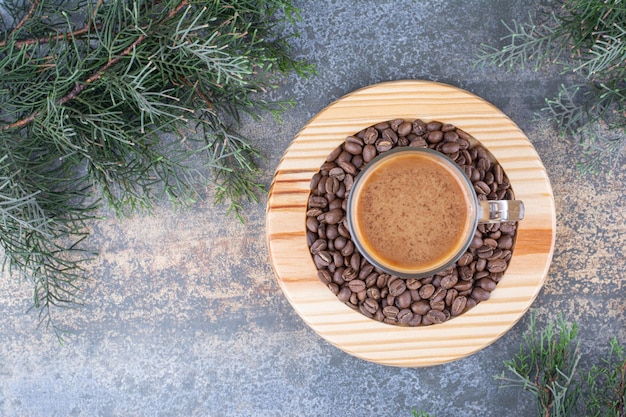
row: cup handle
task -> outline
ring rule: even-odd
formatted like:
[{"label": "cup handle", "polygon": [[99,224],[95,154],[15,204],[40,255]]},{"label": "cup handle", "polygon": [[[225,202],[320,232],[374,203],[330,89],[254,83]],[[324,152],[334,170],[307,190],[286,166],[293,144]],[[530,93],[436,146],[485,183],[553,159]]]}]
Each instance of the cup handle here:
[{"label": "cup handle", "polygon": [[491,223],[512,222],[522,220],[524,217],[525,211],[523,202],[519,200],[481,200],[479,206],[479,223]]}]

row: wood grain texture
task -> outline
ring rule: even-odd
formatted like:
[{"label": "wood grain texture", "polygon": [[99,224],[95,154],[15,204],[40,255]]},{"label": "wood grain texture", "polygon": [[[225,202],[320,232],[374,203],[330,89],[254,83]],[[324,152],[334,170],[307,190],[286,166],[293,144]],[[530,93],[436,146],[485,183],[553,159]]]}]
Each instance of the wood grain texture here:
[{"label": "wood grain texture", "polygon": [[[312,329],[330,343],[354,356],[380,364],[408,367],[430,366],[456,360],[476,352],[494,342],[512,327],[528,309],[544,284],[554,250],[556,227],[555,205],[551,186],[544,167],[534,148],[520,129],[505,115],[491,104],[468,92],[448,85],[425,81],[408,80],[383,83],[360,89],[336,101],[320,112],[299,132],[286,151],[277,167],[268,198],[266,221],[266,231],[270,260],[277,279],[285,295],[295,310]],[[499,161],[509,178],[517,198],[525,201],[526,217],[518,226],[517,242],[508,269],[489,299],[460,316],[438,325],[419,327],[404,327],[385,324],[369,319],[340,302],[318,279],[306,240],[305,221],[310,181],[331,151],[341,144],[346,137],[378,122],[397,118],[435,120],[450,123],[464,130],[483,144]]]}]

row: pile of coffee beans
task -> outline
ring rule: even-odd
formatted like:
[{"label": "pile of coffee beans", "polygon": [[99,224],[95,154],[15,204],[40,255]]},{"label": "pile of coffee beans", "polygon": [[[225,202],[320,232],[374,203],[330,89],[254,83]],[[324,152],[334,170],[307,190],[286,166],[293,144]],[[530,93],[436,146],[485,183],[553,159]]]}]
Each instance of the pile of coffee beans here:
[{"label": "pile of coffee beans", "polygon": [[478,144],[473,145],[468,134],[452,125],[436,121],[406,120],[399,119],[379,123],[350,136],[327,157],[326,161],[312,178],[306,218],[307,240],[319,278],[339,300],[369,318],[394,325],[419,326],[438,324],[464,313],[482,301],[486,301],[504,274],[511,258],[516,236],[516,223],[510,222],[478,226],[470,246],[453,267],[435,275],[420,279],[406,279],[384,273],[361,256],[351,239],[346,222],[347,198],[355,178],[364,166],[379,154],[400,146],[426,147],[442,152],[461,166],[473,184],[479,200],[504,200],[515,199],[505,172],[485,148]]}]

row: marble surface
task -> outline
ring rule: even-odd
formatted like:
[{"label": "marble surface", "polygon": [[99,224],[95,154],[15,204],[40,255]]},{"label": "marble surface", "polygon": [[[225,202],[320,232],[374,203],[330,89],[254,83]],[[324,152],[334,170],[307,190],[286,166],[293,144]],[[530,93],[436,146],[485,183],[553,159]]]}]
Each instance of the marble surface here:
[{"label": "marble surface", "polygon": [[[36,315],[29,311],[31,287],[5,275],[0,282],[0,416],[410,416],[413,408],[438,416],[536,416],[531,395],[501,386],[493,377],[503,371],[502,361],[515,354],[530,320],[528,315],[494,344],[471,356],[452,363],[426,368],[395,368],[365,362],[341,351],[321,339],[297,316],[281,292],[269,264],[265,233],[265,196],[248,205],[245,224],[225,215],[225,207],[212,207],[210,189],[206,201],[183,212],[172,211],[165,202],[151,215],[119,221],[111,217],[93,224],[90,242],[101,254],[90,266],[82,291],[83,307],[57,312],[58,323],[72,331],[60,345],[52,332],[37,327]],[[281,156],[301,126],[329,103],[358,88],[383,81],[402,79],[428,79],[461,87],[493,103],[519,125],[536,148],[551,178],[557,209],[557,244],[547,283],[533,305],[539,323],[546,323],[561,312],[567,320],[579,322],[584,366],[607,351],[610,337],[626,342],[624,287],[626,228],[626,169],[618,169],[611,177],[582,175],[575,166],[583,155],[574,138],[564,138],[537,113],[567,78],[555,69],[507,71],[499,67],[474,67],[475,52],[481,43],[495,44],[505,33],[500,20],[525,19],[529,8],[544,5],[545,1],[431,0],[417,2],[406,0],[298,0],[302,19],[296,26],[301,35],[291,41],[296,55],[317,65],[318,74],[308,79],[286,78],[270,98],[295,100],[297,104],[279,124],[269,117],[260,122],[244,121],[241,131],[263,150],[267,158],[259,161],[268,186]]]}]

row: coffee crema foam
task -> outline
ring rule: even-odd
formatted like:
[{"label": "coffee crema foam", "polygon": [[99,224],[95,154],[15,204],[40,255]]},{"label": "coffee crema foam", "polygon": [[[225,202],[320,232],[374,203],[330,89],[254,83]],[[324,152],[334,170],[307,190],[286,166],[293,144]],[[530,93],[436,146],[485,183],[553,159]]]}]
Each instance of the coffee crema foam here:
[{"label": "coffee crema foam", "polygon": [[410,274],[415,274],[435,269],[449,262],[460,250],[473,228],[471,198],[458,175],[448,165],[427,154],[410,153],[395,155],[380,161],[367,172],[355,194],[355,229],[365,251],[382,265],[394,270]]}]

